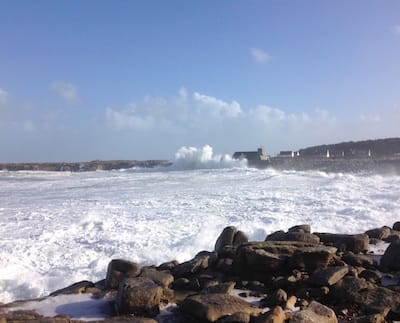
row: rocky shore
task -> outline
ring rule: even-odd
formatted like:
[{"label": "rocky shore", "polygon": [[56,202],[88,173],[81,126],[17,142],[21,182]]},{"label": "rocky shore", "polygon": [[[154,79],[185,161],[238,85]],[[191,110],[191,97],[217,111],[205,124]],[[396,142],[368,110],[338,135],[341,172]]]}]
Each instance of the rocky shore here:
[{"label": "rocky shore", "polygon": [[103,170],[126,169],[134,167],[150,168],[162,165],[170,165],[170,162],[163,160],[147,160],[143,161],[131,160],[114,160],[108,161],[94,160],[96,161],[84,162],[56,162],[52,163],[48,162],[40,163],[0,163],[0,170],[15,171],[66,171],[75,172],[90,171]]},{"label": "rocky shore", "polygon": [[[87,295],[96,301],[100,299],[105,322],[235,322],[246,323],[313,322],[317,323],[350,322],[393,322],[400,319],[400,221],[390,227],[375,228],[359,234],[312,233],[309,225],[294,226],[286,232],[280,231],[268,235],[264,241],[248,241],[246,234],[233,227],[226,227],[217,239],[213,251],[200,251],[192,260],[182,263],[173,260],[158,266],[144,266],[124,259],[114,259],[109,263],[106,278],[99,282],[82,281],[57,291],[42,299],[21,301],[0,305],[0,322],[78,322],[59,307],[55,317],[45,317],[37,311],[45,302],[66,295]],[[381,248],[383,255],[379,256],[372,251]],[[32,310],[32,303],[36,304],[36,310]]]}]

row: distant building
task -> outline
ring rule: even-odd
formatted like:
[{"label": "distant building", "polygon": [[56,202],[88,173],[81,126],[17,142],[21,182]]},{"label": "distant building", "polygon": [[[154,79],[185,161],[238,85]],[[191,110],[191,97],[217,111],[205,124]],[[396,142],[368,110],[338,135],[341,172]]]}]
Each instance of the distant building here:
[{"label": "distant building", "polygon": [[279,155],[276,157],[289,158],[293,158],[295,156],[295,152],[293,151],[280,151]]},{"label": "distant building", "polygon": [[258,148],[257,151],[237,152],[234,153],[233,156],[234,159],[247,159],[248,161],[259,160],[268,160],[269,158],[265,153],[263,149],[264,148]]}]

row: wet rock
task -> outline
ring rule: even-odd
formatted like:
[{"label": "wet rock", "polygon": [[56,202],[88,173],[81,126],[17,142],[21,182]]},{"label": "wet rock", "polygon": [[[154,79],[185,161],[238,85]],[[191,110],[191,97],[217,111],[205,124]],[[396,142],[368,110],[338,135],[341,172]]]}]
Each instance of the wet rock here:
[{"label": "wet rock", "polygon": [[337,323],[338,321],[334,311],[328,307],[315,301],[314,301],[309,304],[308,308],[295,313],[290,321],[292,323]]},{"label": "wet rock", "polygon": [[58,290],[51,293],[49,296],[56,296],[62,294],[74,294],[85,293],[88,288],[94,288],[95,286],[96,285],[92,282],[88,281],[82,281],[73,284],[69,286]]},{"label": "wet rock", "polygon": [[151,280],[143,277],[139,277],[135,278],[127,278],[122,281],[119,287],[115,303],[117,314],[132,314],[139,315],[154,316],[159,313],[159,306],[163,293],[163,289]]},{"label": "wet rock", "polygon": [[394,223],[392,228],[394,229],[392,230],[399,231],[400,231],[400,221],[398,221]]},{"label": "wet rock", "polygon": [[337,248],[342,251],[350,251],[354,253],[361,253],[369,251],[369,239],[368,235],[364,234],[358,234],[354,235],[342,234],[320,233],[313,233],[318,236],[319,236],[320,240],[325,244],[331,244]]},{"label": "wet rock", "polygon": [[246,234],[240,230],[235,234],[233,242],[233,246],[237,246],[243,243],[244,243],[248,242],[248,238]]},{"label": "wet rock", "polygon": [[265,241],[296,241],[315,244],[319,244],[321,239],[317,236],[313,234],[304,232],[292,231],[294,232],[281,233],[283,232],[275,233],[274,233],[266,237]]},{"label": "wet rock", "polygon": [[389,245],[381,259],[381,260],[380,264],[382,269],[387,270],[400,270],[400,240],[396,240]]},{"label": "wet rock", "polygon": [[144,317],[124,316],[118,316],[116,317],[108,318],[104,320],[99,321],[99,322],[104,323],[123,323],[127,322],[132,323],[157,323],[157,321],[153,319]]},{"label": "wet rock", "polygon": [[223,247],[227,245],[232,247],[234,239],[234,238],[237,231],[236,227],[232,226],[227,226],[229,227],[224,228],[222,232],[218,238],[217,239],[214,250],[218,253],[220,253],[221,252]]},{"label": "wet rock", "polygon": [[158,270],[163,271],[167,270],[170,271],[174,268],[179,264],[179,262],[175,260],[167,262],[166,262],[162,264],[159,267],[158,265]]},{"label": "wet rock", "polygon": [[183,277],[192,275],[208,268],[210,264],[214,264],[217,260],[216,253],[212,252],[202,252],[193,259],[178,265],[172,269],[172,274],[176,277]]},{"label": "wet rock", "polygon": [[159,285],[164,288],[168,287],[174,280],[174,277],[167,271],[160,271],[152,267],[146,267],[142,269],[140,276],[141,277],[148,278],[152,280]]},{"label": "wet rock", "polygon": [[272,295],[265,297],[262,301],[263,306],[270,307],[270,308],[278,305],[281,306],[285,306],[288,297],[286,291],[285,291],[282,289],[278,289],[274,292],[270,294]]},{"label": "wet rock", "polygon": [[261,311],[260,309],[237,297],[225,294],[208,294],[206,295],[196,295],[186,298],[180,306],[181,311],[188,315],[192,316],[199,320],[205,320],[213,322],[225,316],[227,316],[233,313],[240,312],[246,313],[250,315],[258,315]]},{"label": "wet rock", "polygon": [[301,224],[303,225],[297,225],[292,227],[288,229],[288,232],[298,232],[311,233],[311,229],[310,225],[306,224]]},{"label": "wet rock", "polygon": [[112,259],[108,266],[106,278],[106,289],[113,289],[118,288],[119,284],[124,278],[129,277],[135,277],[139,275],[141,270],[140,265],[136,263],[121,259]]},{"label": "wet rock", "polygon": [[384,240],[389,237],[391,233],[391,229],[389,227],[385,226],[381,228],[377,228],[366,231],[365,234],[369,236],[369,238]]},{"label": "wet rock", "polygon": [[321,269],[314,272],[310,278],[309,282],[313,285],[318,286],[330,286],[335,284],[339,281],[347,274],[349,270],[347,266],[335,266],[333,267],[329,267],[325,269]]}]

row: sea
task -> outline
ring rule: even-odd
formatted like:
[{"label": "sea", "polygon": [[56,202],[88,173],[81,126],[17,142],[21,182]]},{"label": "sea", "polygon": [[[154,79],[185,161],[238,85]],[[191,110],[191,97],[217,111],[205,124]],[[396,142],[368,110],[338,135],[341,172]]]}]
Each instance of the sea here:
[{"label": "sea", "polygon": [[400,176],[392,174],[381,175],[361,172],[353,173],[259,169],[248,168],[245,161],[232,160],[229,155],[215,155],[209,145],[201,148],[184,147],[178,150],[171,166],[88,172],[44,172],[36,171],[0,172],[0,302],[10,302],[15,300],[40,297],[81,280],[99,281],[105,278],[108,263],[114,258],[124,258],[144,265],[157,264],[176,259],[181,262],[191,259],[201,250],[213,250],[216,239],[225,226],[232,225],[245,232],[251,240],[264,240],[267,235],[278,230],[285,230],[297,224],[310,224],[313,232],[360,233],[375,227],[390,226],[400,219]]}]

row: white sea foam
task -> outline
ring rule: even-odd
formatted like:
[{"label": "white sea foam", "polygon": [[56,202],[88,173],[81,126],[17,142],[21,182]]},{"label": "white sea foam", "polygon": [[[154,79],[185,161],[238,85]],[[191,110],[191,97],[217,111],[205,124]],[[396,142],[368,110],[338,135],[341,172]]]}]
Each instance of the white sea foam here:
[{"label": "white sea foam", "polygon": [[[309,223],[314,231],[353,233],[363,232],[367,229],[384,225],[392,225],[394,221],[400,220],[400,176],[387,177],[371,175],[329,174],[317,172],[259,170],[238,167],[233,163],[230,168],[222,167],[189,170],[151,171],[110,171],[79,173],[0,172],[0,303],[17,299],[42,296],[82,279],[96,281],[104,278],[108,262],[114,258],[125,258],[145,264],[157,264],[174,259],[181,261],[189,259],[201,250],[212,250],[217,236],[226,225],[234,225],[248,234],[251,239],[262,240],[268,233],[302,223]],[[183,150],[176,160],[188,160],[203,156],[203,162],[207,163],[216,157],[207,148],[201,152],[189,149]]]}]

